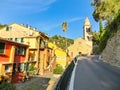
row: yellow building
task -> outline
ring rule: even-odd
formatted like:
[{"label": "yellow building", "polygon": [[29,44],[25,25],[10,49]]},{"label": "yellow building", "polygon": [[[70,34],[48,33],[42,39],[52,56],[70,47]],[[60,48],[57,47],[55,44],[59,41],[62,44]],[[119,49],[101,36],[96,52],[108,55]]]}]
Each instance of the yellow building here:
[{"label": "yellow building", "polygon": [[92,30],[91,32],[91,26],[90,22],[88,18],[85,19],[83,30],[84,32],[84,38],[78,38],[74,40],[74,44],[68,47],[70,57],[74,57],[73,58],[77,55],[78,55],[79,51],[80,52],[84,55],[90,55],[92,52],[93,45],[92,44],[92,32],[91,34]]},{"label": "yellow building", "polygon": [[62,68],[65,68],[66,64],[66,59],[67,55],[66,57],[66,52],[61,49],[61,48],[50,42],[48,44],[48,47],[51,47],[53,50],[54,55],[55,53],[56,59],[56,64],[58,64],[64,67]]},{"label": "yellow building", "polygon": [[50,50],[52,49],[47,48],[48,43],[47,45],[47,43],[49,38],[48,35],[45,34],[36,30],[36,28],[33,28],[33,30],[30,26],[26,25],[26,26],[22,24],[13,23],[9,25],[8,26],[1,29],[0,30],[0,37],[4,38],[8,40],[15,41],[21,43],[23,43],[29,45],[30,52],[29,53],[29,65],[32,65],[30,64],[34,65],[35,69],[36,67],[36,72],[42,75],[44,71],[43,69],[47,67],[47,64],[43,64],[43,63],[47,63],[49,49]]}]

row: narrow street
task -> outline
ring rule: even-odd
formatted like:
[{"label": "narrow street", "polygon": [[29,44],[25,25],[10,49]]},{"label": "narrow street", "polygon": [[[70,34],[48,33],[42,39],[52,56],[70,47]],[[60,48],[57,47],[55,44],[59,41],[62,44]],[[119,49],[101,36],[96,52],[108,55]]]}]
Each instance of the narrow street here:
[{"label": "narrow street", "polygon": [[73,84],[74,82],[73,87],[74,88],[69,90],[120,90],[120,69],[112,66],[103,62],[98,60],[97,57],[98,56],[92,56],[90,57],[84,57],[78,60],[77,66],[76,67],[74,79]]}]

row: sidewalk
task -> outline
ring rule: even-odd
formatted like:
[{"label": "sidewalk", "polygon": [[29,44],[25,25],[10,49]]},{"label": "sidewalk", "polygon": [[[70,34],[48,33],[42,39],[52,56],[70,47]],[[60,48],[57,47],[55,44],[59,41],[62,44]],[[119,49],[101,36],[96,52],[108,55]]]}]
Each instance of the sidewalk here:
[{"label": "sidewalk", "polygon": [[46,89],[49,84],[47,83],[51,80],[50,79],[49,77],[37,76],[35,77],[33,77],[28,80],[27,81],[15,84],[18,90],[46,90]]},{"label": "sidewalk", "polygon": [[53,90],[54,86],[56,82],[60,76],[61,75],[56,76],[51,73],[52,74],[46,74],[42,76],[36,76],[32,78],[31,78],[28,80],[27,81],[15,84],[18,90]]}]

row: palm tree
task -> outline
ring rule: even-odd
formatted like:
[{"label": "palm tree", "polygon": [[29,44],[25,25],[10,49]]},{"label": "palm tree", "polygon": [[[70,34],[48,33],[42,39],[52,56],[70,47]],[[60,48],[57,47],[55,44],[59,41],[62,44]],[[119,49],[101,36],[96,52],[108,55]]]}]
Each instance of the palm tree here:
[{"label": "palm tree", "polygon": [[66,32],[67,30],[67,25],[68,27],[67,22],[63,22],[62,25],[63,32]]},{"label": "palm tree", "polygon": [[[63,32],[66,32],[68,27],[67,22],[63,22],[62,25]],[[66,39],[66,67],[68,65],[68,61],[67,57],[68,55],[67,42],[67,37]]]}]

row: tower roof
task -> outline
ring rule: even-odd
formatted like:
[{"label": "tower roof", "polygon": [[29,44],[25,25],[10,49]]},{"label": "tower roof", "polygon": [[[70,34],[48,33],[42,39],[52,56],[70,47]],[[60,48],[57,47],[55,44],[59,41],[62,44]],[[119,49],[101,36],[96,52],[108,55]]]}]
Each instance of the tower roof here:
[{"label": "tower roof", "polygon": [[91,25],[89,20],[87,16],[84,23],[84,25]]}]

